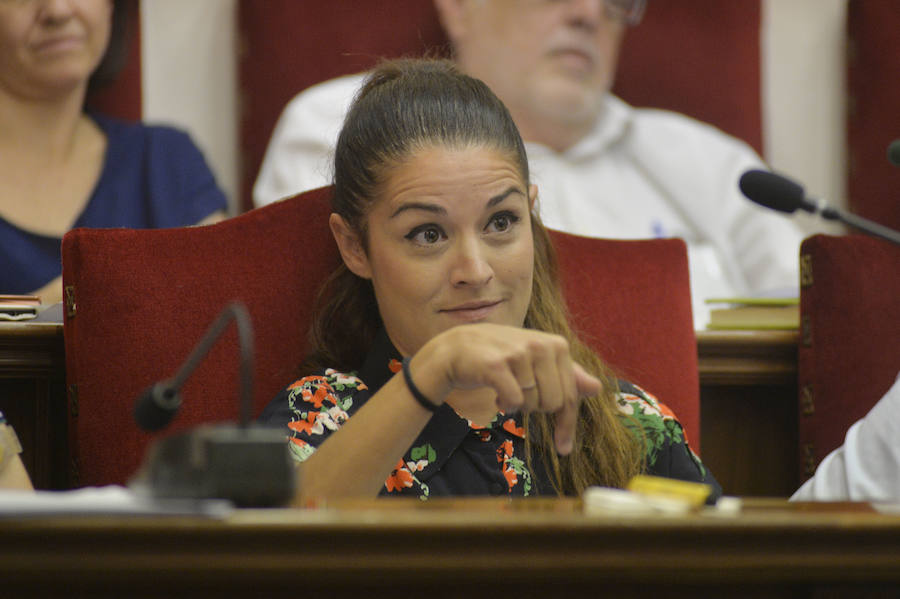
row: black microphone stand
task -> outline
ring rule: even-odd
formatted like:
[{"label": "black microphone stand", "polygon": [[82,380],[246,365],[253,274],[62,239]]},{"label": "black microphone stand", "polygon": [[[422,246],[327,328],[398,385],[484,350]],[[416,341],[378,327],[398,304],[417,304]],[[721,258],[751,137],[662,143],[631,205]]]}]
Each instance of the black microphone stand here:
[{"label": "black microphone stand", "polygon": [[141,428],[152,431],[162,429],[171,421],[181,404],[180,389],[233,319],[236,323],[240,355],[240,420],[238,425],[228,424],[202,425],[192,430],[159,440],[150,447],[143,464],[129,485],[136,491],[160,499],[226,499],[241,507],[262,507],[284,505],[293,496],[296,486],[296,473],[288,451],[285,431],[251,425],[253,374],[253,335],[249,314],[241,303],[232,303],[222,310],[173,378],[153,384],[135,403],[135,418]]}]

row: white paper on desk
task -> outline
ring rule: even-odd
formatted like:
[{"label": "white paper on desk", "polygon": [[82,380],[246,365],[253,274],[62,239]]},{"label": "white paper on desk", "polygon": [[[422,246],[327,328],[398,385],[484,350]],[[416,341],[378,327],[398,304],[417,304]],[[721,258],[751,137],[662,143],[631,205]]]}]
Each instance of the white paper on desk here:
[{"label": "white paper on desk", "polygon": [[233,505],[228,500],[157,500],[140,495],[125,487],[111,485],[102,487],[90,487],[69,491],[0,491],[0,518],[57,515],[196,515],[220,518],[227,516],[233,509]]}]

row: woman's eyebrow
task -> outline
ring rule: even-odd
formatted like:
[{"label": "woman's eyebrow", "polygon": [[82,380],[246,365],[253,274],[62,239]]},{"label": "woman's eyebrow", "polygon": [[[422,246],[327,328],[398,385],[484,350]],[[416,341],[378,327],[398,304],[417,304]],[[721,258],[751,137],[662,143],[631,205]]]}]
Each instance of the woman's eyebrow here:
[{"label": "woman's eyebrow", "polygon": [[445,208],[437,204],[433,204],[421,202],[409,202],[403,204],[396,209],[389,217],[392,218],[405,211],[410,210],[420,210],[436,214],[444,215],[448,214]]},{"label": "woman's eyebrow", "polygon": [[512,194],[524,195],[522,191],[516,186],[512,186],[500,194],[491,198],[488,202],[486,207],[489,208],[493,207],[500,203]]},{"label": "woman's eyebrow", "polygon": [[[393,218],[405,211],[412,210],[420,210],[439,215],[445,215],[448,213],[442,205],[423,202],[412,201],[405,203],[398,207],[389,217]],[[524,195],[522,191],[516,186],[511,186],[502,193],[492,197],[488,201],[486,207],[489,208],[493,207],[507,199],[510,195],[515,194]]]}]

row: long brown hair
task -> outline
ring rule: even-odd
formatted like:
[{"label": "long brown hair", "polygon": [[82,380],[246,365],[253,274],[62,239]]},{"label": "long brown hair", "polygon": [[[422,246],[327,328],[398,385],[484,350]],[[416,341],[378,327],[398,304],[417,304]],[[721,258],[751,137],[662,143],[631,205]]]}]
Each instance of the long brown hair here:
[{"label": "long brown hair", "polygon": [[[463,75],[451,61],[402,59],[382,63],[370,75],[356,97],[346,117],[335,148],[333,210],[355,229],[365,245],[367,213],[390,169],[406,160],[418,149],[438,145],[446,147],[490,147],[509,157],[527,185],[530,176],[523,141],[507,109],[482,81]],[[643,467],[639,443],[623,424],[615,405],[615,378],[606,365],[581,341],[570,327],[558,280],[556,257],[548,235],[536,214],[531,217],[535,254],[532,294],[524,325],[529,328],[559,334],[567,339],[574,359],[603,382],[603,392],[582,402],[574,452],[560,458],[553,447],[553,419],[545,414],[530,414],[525,417],[527,456],[544,462],[554,487],[559,494],[578,494],[590,485],[622,486]],[[342,264],[325,284],[310,333],[312,351],[303,369],[333,367],[342,370],[358,369],[382,324],[371,283],[353,274]]]}]

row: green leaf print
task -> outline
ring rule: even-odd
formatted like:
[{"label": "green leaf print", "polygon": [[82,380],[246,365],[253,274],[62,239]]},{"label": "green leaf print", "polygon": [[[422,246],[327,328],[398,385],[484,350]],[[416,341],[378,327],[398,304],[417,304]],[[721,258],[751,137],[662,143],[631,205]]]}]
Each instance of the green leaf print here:
[{"label": "green leaf print", "polygon": [[425,444],[425,445],[411,449],[410,456],[413,461],[418,461],[424,459],[429,463],[436,461],[436,452],[430,444]]},{"label": "green leaf print", "polygon": [[508,467],[512,468],[522,482],[523,486],[523,492],[524,496],[529,496],[532,486],[531,474],[524,461],[519,458],[511,457],[504,462]]}]

